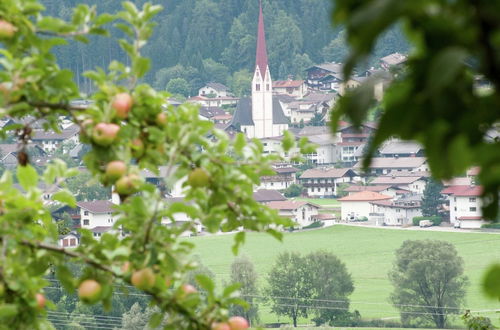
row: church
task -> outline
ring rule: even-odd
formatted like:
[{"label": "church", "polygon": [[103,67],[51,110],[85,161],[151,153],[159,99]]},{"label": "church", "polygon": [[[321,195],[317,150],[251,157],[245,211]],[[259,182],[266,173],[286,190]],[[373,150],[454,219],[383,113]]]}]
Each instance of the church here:
[{"label": "church", "polygon": [[241,98],[238,104],[230,126],[237,128],[249,138],[264,138],[282,136],[284,131],[288,129],[289,119],[285,116],[279,100],[273,96],[272,87],[272,81],[268,63],[263,13],[262,6],[260,2],[259,11],[256,58],[256,63],[252,83],[252,93],[251,97]]}]

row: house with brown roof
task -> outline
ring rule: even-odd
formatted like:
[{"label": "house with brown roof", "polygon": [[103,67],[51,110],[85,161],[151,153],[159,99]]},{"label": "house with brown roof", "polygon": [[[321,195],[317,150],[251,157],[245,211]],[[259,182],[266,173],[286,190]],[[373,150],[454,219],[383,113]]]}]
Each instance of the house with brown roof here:
[{"label": "house with brown roof", "polygon": [[380,176],[373,179],[370,183],[376,185],[388,185],[393,186],[419,194],[423,194],[424,191],[427,184],[427,178],[420,176],[397,176],[397,172],[391,172],[396,174],[384,176]]},{"label": "house with brown roof", "polygon": [[284,195],[279,192],[275,190],[263,189],[259,189],[253,193],[253,196],[255,200],[256,201],[264,204],[275,201],[286,201],[287,199]]},{"label": "house with brown roof", "polygon": [[341,219],[344,221],[354,221],[363,218],[369,219],[370,213],[374,213],[374,207],[372,202],[387,201],[393,200],[391,196],[385,195],[372,191],[363,191],[338,199],[341,205]]},{"label": "house with brown roof", "polygon": [[297,183],[296,174],[299,170],[290,164],[276,164],[272,167],[276,174],[275,175],[263,176],[261,178],[261,183],[259,187],[261,189],[278,190],[282,190],[286,189],[291,185]]},{"label": "house with brown roof", "polygon": [[[378,157],[374,157],[371,162],[369,170],[369,174],[378,175],[382,175],[390,173],[394,171],[401,171],[418,172],[422,171],[426,172],[429,171],[429,168],[426,157],[398,157],[394,158]],[[362,169],[362,161],[357,162],[354,166],[355,169]]]},{"label": "house with brown roof", "polygon": [[303,98],[307,91],[307,87],[304,80],[295,80],[290,79],[284,80],[273,81],[272,87],[274,94],[286,94],[298,98]]},{"label": "house with brown roof", "polygon": [[352,185],[344,189],[347,195],[352,195],[359,192],[364,191],[371,191],[390,196],[394,198],[400,194],[404,192],[405,193],[409,193],[410,191],[402,189],[396,186],[388,185]]},{"label": "house with brown roof", "polygon": [[277,210],[280,216],[287,217],[291,219],[297,223],[300,228],[309,225],[314,222],[318,220],[317,216],[319,212],[319,206],[309,202],[301,201],[288,200],[286,201],[273,201],[268,203],[267,206],[273,209]]},{"label": "house with brown roof", "polygon": [[480,196],[481,196],[483,189],[481,186],[469,185],[458,185],[454,186],[449,186],[440,192],[447,197],[449,204],[450,219],[449,220],[456,228],[479,228],[485,223],[481,210],[482,204]]},{"label": "house with brown roof", "polygon": [[336,196],[338,187],[342,183],[348,183],[353,181],[359,176],[351,168],[315,168],[313,169],[309,169],[303,172],[299,179],[301,183],[307,191],[307,195],[311,197],[325,197]]}]

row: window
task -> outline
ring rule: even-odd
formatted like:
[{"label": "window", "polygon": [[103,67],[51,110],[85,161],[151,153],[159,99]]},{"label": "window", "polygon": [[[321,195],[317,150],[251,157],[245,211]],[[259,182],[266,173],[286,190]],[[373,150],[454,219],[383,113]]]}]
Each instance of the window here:
[{"label": "window", "polygon": [[88,211],[84,211],[84,215],[89,215],[89,212]]},{"label": "window", "polygon": [[471,212],[476,212],[476,209],[478,208],[474,207],[470,207],[469,210]]},{"label": "window", "polygon": [[266,84],[266,90],[269,91],[270,89],[270,88],[269,84]]},{"label": "window", "polygon": [[470,199],[469,197],[469,202],[476,202],[476,198],[472,197]]},{"label": "window", "polygon": [[89,225],[89,219],[84,219],[83,222],[84,225]]},{"label": "window", "polygon": [[75,246],[76,244],[76,239],[75,238],[71,238],[70,241],[70,246]]},{"label": "window", "polygon": [[68,245],[68,240],[67,239],[63,239],[63,247],[69,246]]},{"label": "window", "polygon": [[256,84],[256,91],[260,91],[260,84]]}]

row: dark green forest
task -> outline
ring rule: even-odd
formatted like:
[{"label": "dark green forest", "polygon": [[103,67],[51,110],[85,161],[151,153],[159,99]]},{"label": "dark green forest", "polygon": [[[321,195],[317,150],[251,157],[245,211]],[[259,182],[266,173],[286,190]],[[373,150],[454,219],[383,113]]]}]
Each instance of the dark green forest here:
[{"label": "dark green forest", "polygon": [[[188,95],[196,94],[198,88],[208,81],[214,81],[229,85],[238,95],[246,92],[245,88],[241,88],[249,78],[254,66],[258,9],[258,0],[151,0],[164,6],[164,10],[155,19],[157,26],[151,41],[143,51],[152,61],[152,69],[145,79],[158,89],[165,90],[169,81],[175,78],[182,78],[188,83]],[[330,0],[263,0],[270,69],[274,80],[285,79],[290,75],[299,78],[304,76],[304,69],[316,63],[336,61],[340,62],[348,51],[343,40],[344,34],[341,28],[332,28],[330,15],[334,2]],[[73,42],[71,47],[62,47],[55,49],[63,67],[71,69],[75,74],[75,78],[83,92],[90,92],[92,87],[89,80],[83,77],[82,73],[97,66],[106,67],[111,60],[115,59],[127,62],[124,54],[113,39],[102,37],[94,37],[89,45]],[[69,19],[74,6],[83,3],[96,6],[99,12],[117,12],[121,7],[121,0],[43,0],[48,15]],[[408,46],[399,28],[393,28],[382,37],[369,64],[374,64],[376,59],[396,51],[405,52]],[[134,0],[136,6],[141,6],[147,0]]]}]

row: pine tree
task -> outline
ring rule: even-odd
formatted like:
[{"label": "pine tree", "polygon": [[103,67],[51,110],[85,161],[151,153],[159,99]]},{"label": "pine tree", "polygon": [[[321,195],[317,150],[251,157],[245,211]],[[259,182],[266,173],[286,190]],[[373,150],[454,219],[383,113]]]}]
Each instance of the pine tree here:
[{"label": "pine tree", "polygon": [[422,203],[421,207],[423,216],[440,216],[440,206],[444,203],[444,199],[440,192],[443,190],[443,185],[439,182],[434,180],[430,180],[427,184],[423,194]]}]

